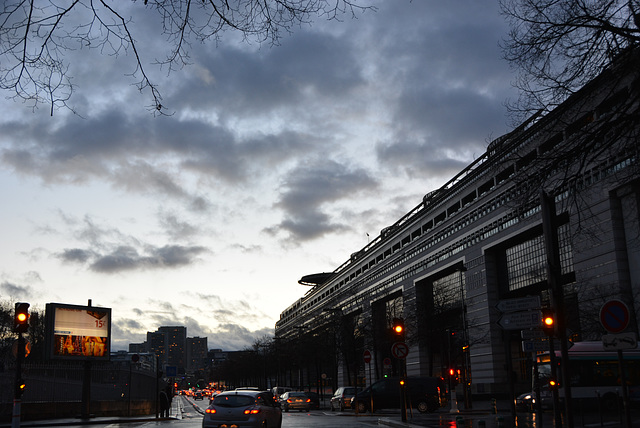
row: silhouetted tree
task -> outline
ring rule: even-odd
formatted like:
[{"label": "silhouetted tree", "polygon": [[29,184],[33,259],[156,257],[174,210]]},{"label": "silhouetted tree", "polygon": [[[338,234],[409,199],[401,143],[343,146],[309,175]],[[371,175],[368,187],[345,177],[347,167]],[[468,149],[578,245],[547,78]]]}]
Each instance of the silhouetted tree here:
[{"label": "silhouetted tree", "polygon": [[[0,88],[13,92],[15,97],[36,106],[41,103],[50,104],[52,113],[55,106],[66,106],[74,90],[66,57],[69,50],[96,49],[102,54],[116,56],[123,53],[133,54],[136,66],[130,75],[137,79],[138,90],[149,92],[153,101],[152,110],[161,113],[165,111],[159,89],[150,79],[142,58],[148,49],[139,40],[144,38],[134,32],[143,27],[131,17],[155,13],[160,25],[160,37],[166,48],[166,56],[156,61],[158,65],[167,66],[169,71],[189,63],[189,54],[192,42],[217,42],[225,31],[231,30],[241,34],[245,40],[277,44],[284,33],[290,33],[295,26],[309,23],[314,16],[332,19],[344,14],[373,8],[369,6],[357,6],[358,0],[206,0],[199,1],[183,0],[141,0],[110,2],[85,0],[67,1],[5,0],[0,11]],[[151,41],[155,37],[144,37]]]}]

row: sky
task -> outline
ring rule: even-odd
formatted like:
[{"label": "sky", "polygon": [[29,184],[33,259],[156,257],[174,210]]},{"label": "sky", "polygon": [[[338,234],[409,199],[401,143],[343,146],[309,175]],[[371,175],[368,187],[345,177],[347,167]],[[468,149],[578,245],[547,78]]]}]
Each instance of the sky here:
[{"label": "sky", "polygon": [[184,325],[189,337],[207,337],[209,348],[239,351],[272,334],[280,313],[310,289],[296,282],[304,275],[334,270],[375,237],[484,152],[489,142],[512,129],[505,104],[518,96],[511,84],[515,76],[498,47],[508,30],[495,1],[370,0],[378,9],[332,21],[317,19],[285,36],[277,46],[242,41],[238,34],[225,33],[219,43],[191,43],[190,64],[170,73],[152,64],[167,46],[157,27],[157,15],[143,9],[140,2],[128,2],[134,38],[140,43],[143,62],[161,92],[169,116],[153,115],[147,107],[152,103],[148,93],[139,93],[130,74],[136,70],[131,55],[110,56],[93,49],[67,52],[76,91],[68,102],[75,112],[58,108],[51,117],[48,105],[36,109],[0,94],[0,140],[0,300],[7,302],[25,301],[40,310],[49,302],[112,307],[112,349],[123,350],[146,339],[146,333],[161,326]]}]

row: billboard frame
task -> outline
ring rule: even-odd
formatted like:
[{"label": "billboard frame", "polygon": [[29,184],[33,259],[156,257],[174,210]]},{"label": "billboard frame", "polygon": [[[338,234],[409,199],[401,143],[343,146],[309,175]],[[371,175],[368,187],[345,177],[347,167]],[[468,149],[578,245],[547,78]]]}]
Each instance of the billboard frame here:
[{"label": "billboard frame", "polygon": [[[87,306],[59,303],[47,303],[45,317],[45,334],[46,358],[52,360],[81,361],[109,361],[111,352],[111,337],[112,309],[108,308],[86,305]],[[67,319],[70,314],[72,319],[77,325],[60,325],[61,317],[68,310]],[[89,327],[87,322],[96,320],[96,325]],[[56,334],[56,330],[61,330],[66,329],[65,334]],[[66,336],[64,347],[61,341],[63,336]],[[61,353],[62,348],[67,349],[69,353]],[[101,335],[92,334],[93,330]]]}]

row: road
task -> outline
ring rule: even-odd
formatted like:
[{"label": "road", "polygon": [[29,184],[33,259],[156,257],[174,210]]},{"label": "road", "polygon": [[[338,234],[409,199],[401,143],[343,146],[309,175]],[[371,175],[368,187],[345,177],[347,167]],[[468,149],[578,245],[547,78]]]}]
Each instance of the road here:
[{"label": "road", "polygon": [[[309,412],[283,412],[283,421],[282,428],[369,428],[378,426],[378,416],[356,416],[352,413],[331,412],[327,410],[314,410]],[[75,425],[79,427],[106,428],[134,427],[147,428],[153,427],[198,428],[202,427],[202,413],[208,404],[208,400],[195,400],[182,396],[177,396],[173,399],[171,416],[179,418],[175,420],[161,421],[149,421],[118,423],[82,425]]]}]

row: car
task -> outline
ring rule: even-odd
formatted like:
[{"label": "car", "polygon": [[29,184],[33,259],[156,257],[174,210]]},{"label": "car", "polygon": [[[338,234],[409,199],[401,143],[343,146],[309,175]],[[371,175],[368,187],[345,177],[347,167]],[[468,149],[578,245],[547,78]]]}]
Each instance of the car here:
[{"label": "car", "polygon": [[515,403],[515,407],[517,411],[528,412],[533,412],[535,409],[535,394],[531,392],[527,392],[519,395],[516,399]]},{"label": "car", "polygon": [[332,396],[330,400],[330,405],[331,411],[335,411],[337,409],[343,411],[348,408],[351,408],[351,399],[355,396],[356,390],[361,391],[355,387],[346,386],[348,387],[339,387]]},{"label": "car", "polygon": [[274,397],[274,400],[278,401],[280,396],[286,392],[293,391],[293,388],[289,387],[273,387],[271,391]]},{"label": "car", "polygon": [[319,409],[320,407],[320,401],[319,394],[315,392],[307,391],[303,392],[310,400],[310,408],[313,409]]},{"label": "car", "polygon": [[306,393],[299,391],[289,391],[281,395],[279,401],[282,408],[286,413],[290,410],[298,410],[309,411],[311,407],[311,399],[304,394]]},{"label": "car", "polygon": [[203,395],[201,391],[198,391],[194,393],[194,400],[203,400]]},{"label": "car", "polygon": [[401,381],[404,381],[409,404],[412,408],[416,408],[420,413],[433,412],[440,408],[444,397],[444,385],[442,379],[433,377],[409,377],[405,378],[385,378],[378,381],[358,393],[357,398],[352,398],[351,405],[360,413],[364,413],[369,410],[374,411],[378,409],[397,409],[401,408]]},{"label": "car", "polygon": [[202,428],[216,428],[224,426],[238,426],[250,428],[281,428],[282,424],[282,412],[278,403],[274,401],[270,391],[241,390],[223,392],[215,396],[210,404],[205,411],[202,424]]}]

